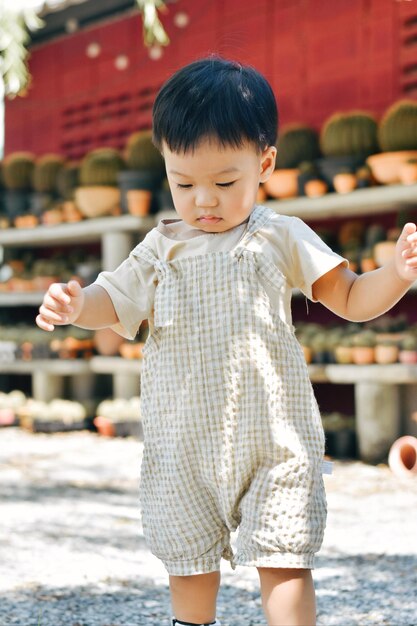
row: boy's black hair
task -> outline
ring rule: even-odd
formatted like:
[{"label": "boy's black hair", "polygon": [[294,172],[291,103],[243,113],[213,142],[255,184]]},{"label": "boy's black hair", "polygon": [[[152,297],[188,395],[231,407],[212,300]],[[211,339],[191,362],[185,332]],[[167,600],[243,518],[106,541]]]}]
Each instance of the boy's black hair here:
[{"label": "boy's black hair", "polygon": [[278,128],[278,113],[276,100],[271,87],[267,81],[257,70],[234,61],[224,59],[215,55],[192,62],[172,75],[160,89],[153,106],[153,142],[160,151],[165,143],[172,152],[181,153],[192,152],[203,139],[214,139],[224,146],[240,147],[248,141],[260,151],[276,143]]}]

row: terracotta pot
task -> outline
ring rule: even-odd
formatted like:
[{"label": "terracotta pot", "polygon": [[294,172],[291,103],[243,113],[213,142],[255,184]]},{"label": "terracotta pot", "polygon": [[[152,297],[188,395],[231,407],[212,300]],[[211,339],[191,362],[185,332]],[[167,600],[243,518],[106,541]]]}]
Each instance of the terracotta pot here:
[{"label": "terracotta pot", "polygon": [[152,192],[148,190],[129,190],[126,194],[127,200],[127,204],[129,213],[133,215],[143,217],[149,215],[152,197]]},{"label": "terracotta pot", "polygon": [[373,347],[357,346],[352,347],[352,358],[354,363],[359,365],[366,364],[370,364],[374,363],[374,356],[375,350]]},{"label": "terracotta pot", "polygon": [[312,362],[313,354],[312,350],[309,346],[301,345],[304,355],[307,364],[308,364]]},{"label": "terracotta pot", "polygon": [[340,345],[334,349],[334,353],[336,362],[340,364],[351,364],[353,361],[353,349],[352,347]]},{"label": "terracotta pot", "polygon": [[120,206],[120,191],[117,187],[105,186],[86,186],[75,189],[75,203],[80,211],[85,217],[92,218],[107,215],[109,215]]},{"label": "terracotta pot", "polygon": [[123,342],[119,347],[119,352],[122,357],[126,359],[133,359],[137,358],[137,349],[135,344],[131,343]]},{"label": "terracotta pot", "polygon": [[326,182],[322,180],[318,179],[313,179],[306,182],[304,186],[304,191],[306,196],[314,198],[315,197],[320,197],[326,194],[328,190],[328,186]]},{"label": "terracotta pot", "polygon": [[401,350],[400,349],[398,358],[400,363],[407,364],[417,364],[417,351],[411,350]]},{"label": "terracotta pot", "polygon": [[63,212],[59,209],[50,209],[46,211],[41,215],[41,220],[42,224],[47,225],[54,225],[59,224],[63,222]]},{"label": "terracotta pot", "polygon": [[24,215],[16,217],[14,221],[14,224],[16,228],[32,228],[36,227],[39,223],[39,220],[37,216],[29,214],[30,215]]},{"label": "terracotta pot", "polygon": [[400,174],[400,179],[403,184],[408,185],[413,184],[417,182],[417,163],[406,163],[401,166],[399,176]]},{"label": "terracotta pot", "polygon": [[394,363],[398,362],[399,350],[398,346],[393,346],[377,345],[375,348],[375,362],[379,364],[387,364]]},{"label": "terracotta pot", "polygon": [[66,201],[62,203],[62,209],[63,221],[71,223],[81,221],[84,217],[77,207],[74,201]]},{"label": "terracotta pot", "polygon": [[94,336],[94,345],[97,351],[100,355],[107,356],[113,356],[118,354],[121,344],[125,341],[123,337],[119,335],[109,328],[103,328],[95,331]]},{"label": "terracotta pot", "polygon": [[407,435],[399,438],[394,443],[389,450],[388,463],[390,468],[394,474],[400,477],[417,477],[417,438],[412,436]]},{"label": "terracotta pot", "polygon": [[352,192],[357,186],[357,179],[354,174],[346,173],[340,173],[335,175],[333,179],[333,184],[336,192],[343,194]]},{"label": "terracotta pot", "polygon": [[94,418],[93,422],[99,433],[104,436],[111,437],[115,437],[115,428],[113,424],[109,419],[102,416],[98,416]]},{"label": "terracotta pot", "polygon": [[402,165],[412,158],[417,158],[417,150],[412,150],[410,151],[406,151],[388,152],[372,155],[367,159],[367,163],[371,169],[374,177],[379,183],[386,184],[394,184],[400,182],[400,172]]},{"label": "terracotta pot", "polygon": [[299,169],[276,169],[271,175],[269,179],[264,184],[264,188],[268,196],[275,198],[287,198],[296,197],[298,193],[297,178],[299,173]]},{"label": "terracotta pot", "polygon": [[362,258],[360,264],[362,273],[366,273],[366,272],[375,270],[377,267],[377,265],[374,259],[375,258]]},{"label": "terracotta pot", "polygon": [[392,241],[385,241],[379,242],[374,246],[374,256],[375,262],[378,267],[382,267],[388,263],[393,259],[395,254],[396,242]]}]

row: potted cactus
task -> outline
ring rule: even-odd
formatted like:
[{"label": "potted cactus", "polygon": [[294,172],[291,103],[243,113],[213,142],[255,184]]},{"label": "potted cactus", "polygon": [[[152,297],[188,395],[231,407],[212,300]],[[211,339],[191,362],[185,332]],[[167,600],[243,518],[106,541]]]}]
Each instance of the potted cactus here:
[{"label": "potted cactus", "polygon": [[31,203],[30,210],[32,214],[39,216],[45,210],[49,209],[57,198],[56,193],[56,187],[57,177],[64,164],[64,158],[59,155],[51,154],[47,154],[36,160],[32,175],[32,183],[33,191],[31,195]]},{"label": "potted cactus", "polygon": [[408,364],[417,364],[417,336],[413,334],[409,333],[404,335],[400,342],[399,347],[399,352],[398,359],[401,363]]},{"label": "potted cactus", "polygon": [[343,194],[352,192],[357,186],[357,180],[356,176],[350,168],[340,168],[340,169],[335,175],[333,179],[333,185],[336,192]]},{"label": "potted cactus", "polygon": [[318,160],[318,164],[323,176],[333,191],[333,177],[343,168],[350,168],[354,171],[365,164],[366,158],[378,151],[377,124],[375,117],[369,113],[357,111],[342,113],[335,113],[326,120],[320,132],[320,145],[324,158]]},{"label": "potted cactus", "polygon": [[140,408],[140,397],[133,397],[128,400],[124,399],[109,400],[105,400],[100,403],[96,410],[97,417],[94,420],[94,424],[100,434],[111,437],[116,436],[126,437],[132,436],[143,440],[143,433]]},{"label": "potted cactus", "polygon": [[415,184],[417,181],[417,158],[409,158],[406,162],[401,165],[399,173],[400,179],[403,184],[408,185]]},{"label": "potted cactus", "polygon": [[406,99],[401,99],[388,108],[385,112],[378,126],[378,138],[380,149],[382,153],[369,156],[367,162],[371,168],[374,176],[378,182],[386,184],[400,183],[400,172],[403,165],[407,160],[417,158],[417,102]]},{"label": "potted cactus", "polygon": [[56,181],[56,193],[61,201],[62,217],[65,222],[78,222],[84,218],[74,202],[75,190],[79,185],[80,165],[76,162],[69,162],[62,167],[58,173]]},{"label": "potted cactus", "polygon": [[80,171],[80,180],[81,186],[75,190],[75,201],[78,208],[85,217],[95,217],[112,214],[117,214],[120,210],[120,191],[117,185],[117,180],[118,174],[125,166],[124,161],[120,154],[116,149],[110,148],[98,148],[87,154],[82,161]]},{"label": "potted cactus", "polygon": [[313,161],[320,156],[320,152],[317,134],[315,130],[305,125],[297,124],[291,124],[284,128],[277,142],[277,151],[276,168],[268,180],[263,185],[268,196],[281,199],[294,197],[298,195],[298,177],[300,173],[299,166],[302,161]]},{"label": "potted cactus", "polygon": [[336,363],[343,364],[351,364],[353,361],[353,342],[351,337],[348,334],[347,336],[341,337],[338,343],[334,348],[334,355]]},{"label": "potted cactus", "polygon": [[313,354],[313,363],[324,364],[329,362],[329,358],[328,354],[329,350],[328,340],[326,332],[323,329],[311,337],[310,342],[310,346],[312,350]]},{"label": "potted cactus", "polygon": [[299,166],[299,172],[297,180],[298,190],[298,195],[302,196],[305,195],[309,197],[319,197],[325,194],[328,189],[327,183],[322,179],[317,166],[311,161],[302,161]]},{"label": "potted cactus", "polygon": [[[146,215],[147,212],[155,212],[157,209],[156,201],[151,205],[152,194],[159,189],[165,174],[165,165],[163,157],[152,141],[152,132],[149,130],[143,130],[134,133],[129,137],[125,149],[125,157],[127,168],[123,169],[118,175],[118,182],[121,192],[121,204],[123,212],[129,212],[128,197],[131,198],[131,212],[134,212],[133,206],[141,202],[144,208],[134,211],[138,214]],[[137,190],[151,192],[146,194],[131,194],[128,196],[128,191],[139,191]]]},{"label": "potted cactus", "polygon": [[359,189],[366,188],[372,186],[374,182],[371,169],[370,169],[369,165],[366,164],[356,169],[356,173],[357,187]]},{"label": "potted cactus", "polygon": [[364,330],[353,336],[353,342],[352,359],[355,364],[369,364],[374,363],[375,357],[376,336],[374,331],[370,330]]},{"label": "potted cactus", "polygon": [[35,162],[35,157],[31,153],[25,152],[17,152],[11,154],[4,159],[3,164],[3,175],[6,192],[4,197],[5,207],[7,213],[12,221],[19,215],[27,213],[29,208],[30,192],[32,184],[32,174]]},{"label": "potted cactus", "polygon": [[388,335],[383,335],[376,338],[375,353],[375,362],[379,364],[386,364],[397,363],[399,354],[399,349],[398,342],[394,339]]}]

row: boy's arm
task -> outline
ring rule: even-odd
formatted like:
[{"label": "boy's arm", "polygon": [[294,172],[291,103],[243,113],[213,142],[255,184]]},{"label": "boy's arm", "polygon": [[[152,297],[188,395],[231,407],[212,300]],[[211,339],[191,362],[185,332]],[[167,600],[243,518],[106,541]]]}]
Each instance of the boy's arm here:
[{"label": "boy's arm", "polygon": [[417,225],[408,222],[404,227],[396,245],[395,257],[392,262],[378,269],[359,276],[348,269],[340,265],[319,278],[313,285],[313,297],[319,301],[342,318],[352,321],[363,322],[377,317],[383,314],[393,307],[408,290],[417,277]]},{"label": "boy's arm", "polygon": [[36,320],[37,325],[44,330],[53,332],[55,325],[73,324],[82,328],[93,329],[105,328],[119,322],[111,299],[106,290],[98,285],[93,284],[83,288],[75,281],[71,281],[67,284],[63,283],[55,283],[51,285],[45,295]]}]

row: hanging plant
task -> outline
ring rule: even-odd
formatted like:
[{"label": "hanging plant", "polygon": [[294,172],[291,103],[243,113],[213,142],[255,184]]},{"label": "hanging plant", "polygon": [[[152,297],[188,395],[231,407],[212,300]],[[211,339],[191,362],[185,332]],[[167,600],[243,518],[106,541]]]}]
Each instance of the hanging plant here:
[{"label": "hanging plant", "polygon": [[136,0],[143,19],[143,37],[145,45],[149,47],[156,45],[163,46],[167,46],[170,42],[169,38],[159,18],[158,11],[166,11],[166,3],[162,0]]},{"label": "hanging plant", "polygon": [[27,45],[30,40],[29,30],[35,30],[40,28],[45,24],[36,14],[34,9],[18,7],[14,9],[12,4],[6,0],[0,0],[0,81],[5,95],[11,96],[21,94],[27,86],[29,81],[29,74],[27,64],[28,54]]}]

